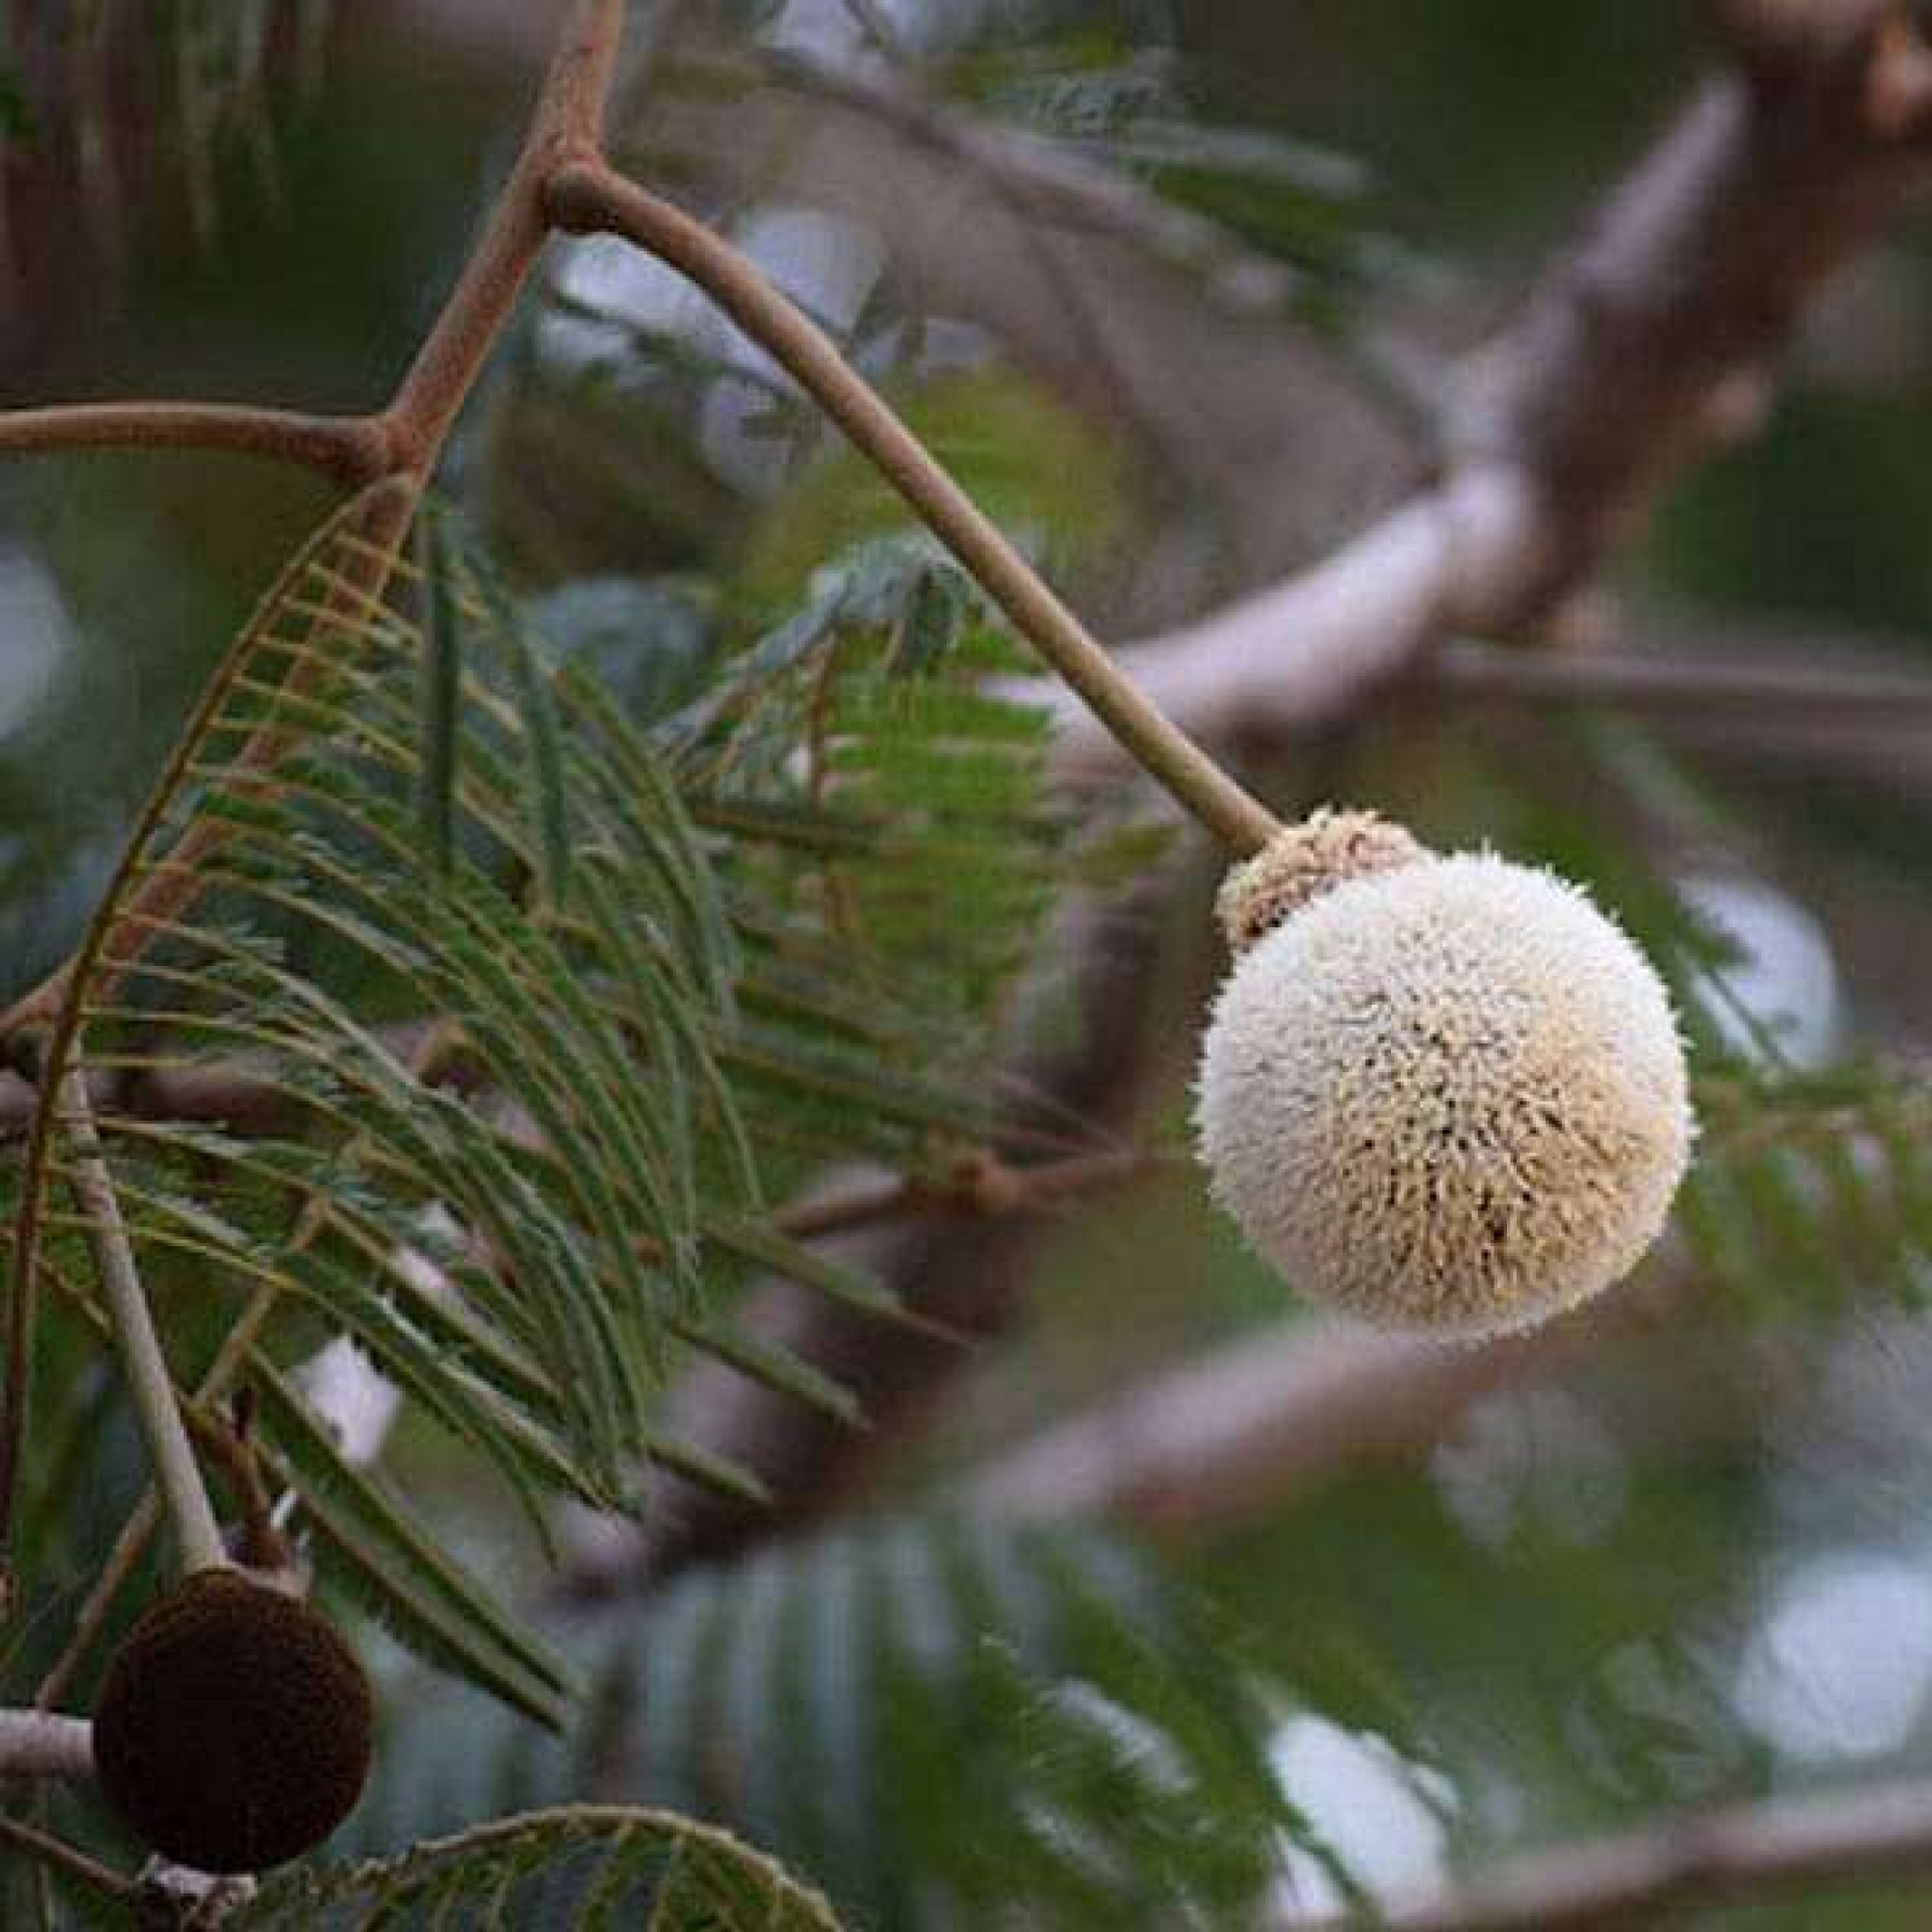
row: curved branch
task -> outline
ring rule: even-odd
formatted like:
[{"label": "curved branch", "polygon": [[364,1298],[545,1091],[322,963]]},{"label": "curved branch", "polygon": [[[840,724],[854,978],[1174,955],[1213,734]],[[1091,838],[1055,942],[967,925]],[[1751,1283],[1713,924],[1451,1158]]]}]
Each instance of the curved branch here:
[{"label": "curved branch", "polygon": [[374,418],[321,416],[275,409],[200,402],[132,401],[47,406],[0,413],[0,456],[86,450],[189,450],[233,452],[273,458],[310,469],[352,488],[374,482],[395,466],[383,424]]},{"label": "curved branch", "polygon": [[545,197],[557,175],[599,152],[621,40],[623,0],[577,0],[542,87],[522,149],[455,288],[404,376],[384,419],[403,467],[427,475],[500,334],[552,227]]},{"label": "curved branch", "polygon": [[564,169],[550,183],[547,206],[556,224],[574,233],[612,233],[630,241],[693,281],[804,387],[1093,712],[1124,750],[1199,820],[1237,852],[1257,851],[1281,828],[1273,816],[1191,741],[1118,669],[1107,652],[818,328],[745,257],[711,229],[593,159]]},{"label": "curved branch", "polygon": [[376,416],[339,417],[217,403],[137,401],[44,407],[0,413],[0,456],[85,449],[202,449],[257,454],[304,466],[351,486],[366,486],[402,470],[427,475],[498,338],[550,230],[543,204],[547,180],[573,160],[598,151],[621,38],[623,0],[577,0],[544,79],[519,157],[457,283],[386,408]]}]

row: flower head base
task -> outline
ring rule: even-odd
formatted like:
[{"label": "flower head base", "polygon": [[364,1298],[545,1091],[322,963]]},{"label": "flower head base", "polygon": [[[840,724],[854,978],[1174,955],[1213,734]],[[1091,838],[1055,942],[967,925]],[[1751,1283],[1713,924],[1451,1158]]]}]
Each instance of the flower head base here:
[{"label": "flower head base", "polygon": [[1196,1109],[1200,1144],[1217,1195],[1258,1249],[1304,1292],[1375,1324],[1469,1339],[1525,1327],[1587,1300],[1628,1272],[1661,1230],[1694,1135],[1682,1046],[1664,987],[1635,945],[1573,885],[1487,855],[1422,860],[1342,883],[1295,911],[1241,956],[1220,995],[1204,1043]]},{"label": "flower head base", "polygon": [[1406,828],[1371,811],[1321,809],[1285,830],[1258,854],[1229,871],[1216,897],[1216,914],[1233,952],[1244,952],[1302,906],[1345,881],[1413,865],[1431,856]]}]

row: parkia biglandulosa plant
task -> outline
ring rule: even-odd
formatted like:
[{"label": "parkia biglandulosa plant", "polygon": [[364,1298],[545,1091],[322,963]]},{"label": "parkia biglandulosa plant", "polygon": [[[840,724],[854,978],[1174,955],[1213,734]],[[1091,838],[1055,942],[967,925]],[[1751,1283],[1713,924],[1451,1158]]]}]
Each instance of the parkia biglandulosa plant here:
[{"label": "parkia biglandulosa plant", "polygon": [[[820,404],[1140,764],[1240,857],[1222,903],[1237,960],[1207,1036],[1200,1085],[1201,1146],[1217,1194],[1297,1287],[1371,1320],[1451,1335],[1492,1334],[1569,1308],[1623,1274],[1655,1235],[1683,1169],[1691,1134],[1681,1047],[1662,988],[1635,948],[1572,887],[1492,858],[1434,859],[1401,830],[1363,816],[1321,818],[1288,831],[1150,702],[815,325],[717,233],[614,172],[601,147],[621,23],[618,0],[576,0],[517,168],[462,281],[388,408],[368,418],[331,419],[193,405],[28,412],[13,421],[8,447],[40,450],[119,441],[279,452],[377,489],[349,600],[375,597],[441,449],[550,232],[616,235],[693,280]],[[321,1613],[231,1564],[207,1499],[90,1115],[77,985],[100,1003],[104,980],[63,973],[9,1016],[54,1023],[26,1194],[33,1201],[61,1128],[111,1324],[176,1543],[180,1578],[134,1624],[107,1668],[94,1716],[94,1760],[107,1800],[146,1846],[205,1872],[260,1871],[320,1845],[354,1805],[369,1766],[372,1700],[356,1659]],[[130,903],[125,952],[91,961],[110,977],[187,905],[220,831],[201,824]],[[18,1242],[0,1462],[0,1549],[4,1549],[25,1429],[26,1352],[35,1278],[32,1239]],[[241,756],[267,769],[282,740],[267,730]]]}]

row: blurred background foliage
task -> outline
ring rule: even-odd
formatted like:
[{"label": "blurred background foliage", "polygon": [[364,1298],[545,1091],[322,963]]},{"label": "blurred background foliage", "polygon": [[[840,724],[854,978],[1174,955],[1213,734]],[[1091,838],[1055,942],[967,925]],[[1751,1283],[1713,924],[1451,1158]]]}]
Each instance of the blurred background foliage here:
[{"label": "blurred background foliage", "polygon": [[[628,157],[701,205],[825,321],[1111,635],[1142,632],[1316,555],[1425,468],[1430,372],[1492,326],[1711,56],[1677,7],[1617,0],[1419,8],[1392,0],[745,0],[710,7],[626,122]],[[1697,1802],[1932,1767],[1932,1458],[1927,1454],[1932,1170],[1908,1089],[1865,1245],[1820,1208],[1812,1246],[1776,1238],[1779,1211],[1817,1209],[1825,1166],[1703,1210],[1687,1293],[1578,1361],[1481,1401],[1414,1462],[1353,1470],[1233,1531],[1183,1540],[1161,1559],[1262,1722],[1272,1785],[1242,1818],[1295,1841],[1281,1882],[1306,1901],[1424,1888],[1452,1870]],[[383,394],[440,295],[515,131],[542,10],[471,0],[346,0],[316,79],[267,61],[261,128],[224,106],[202,148],[154,104],[132,109],[85,181],[61,115],[9,123],[10,214],[22,294],[6,333],[5,400],[198,393],[352,408]],[[1765,1066],[1911,1065],[1932,1044],[1932,763],[1901,732],[1766,733],[1709,714],[1648,724],[1440,698],[1401,702],[1263,765],[1274,800],[1372,799],[1440,842],[1486,840],[1563,863],[1668,949],[1735,1093],[1707,1158],[1723,1191],[1725,1119],[1757,1119]],[[594,241],[558,250],[457,451],[450,481],[536,614],[620,679],[677,679],[719,624],[781,621],[831,553],[896,521],[894,508],[772,368],[661,272]],[[30,984],[69,948],[200,677],[326,501],[316,484],[237,460],[90,455],[14,464],[0,480],[0,997]],[[1908,227],[1856,269],[1813,321],[1764,432],[1680,483],[1613,573],[1631,642],[1715,652],[1751,640],[1810,661],[1932,657],[1932,422],[1925,234]],[[908,1504],[1035,1424],[1301,1310],[1216,1221],[1184,1167],[1064,1217],[1028,1259],[1025,1320],[993,1343],[895,1486]],[[895,1845],[964,1888],[988,1849],[943,1843],[953,1764],[910,1756],[891,1828],[796,1810],[780,1758],[706,1781],[646,1723],[631,1791],[722,1813],[887,1925],[965,1909],[889,1869]],[[1133,240],[1068,233],[849,106],[825,76],[933,93],[1129,178],[1214,225]],[[614,1685],[745,1617],[779,1618],[798,1564],[852,1598],[929,1532],[886,1529],[682,1583],[645,1613],[557,1620],[573,1652]],[[470,1741],[509,1719],[454,1692],[359,1829],[372,1846],[610,1778],[566,1746]],[[1000,1757],[1065,1769],[1029,1723],[1069,1682],[1112,1694],[1074,1613],[1020,1633],[993,1593],[979,1617],[1025,1682],[1009,1701],[978,1677],[932,1722],[997,1792]],[[1197,862],[1155,937],[1140,1113],[1154,1139],[1178,1143],[1195,1020],[1214,965]],[[445,1446],[405,1424],[388,1458],[483,1567],[528,1547]],[[104,1393],[79,1363],[49,1374],[96,1480],[76,1551],[120,1520],[133,1444],[83,1427]],[[1080,1759],[1064,1805],[1184,1801],[1141,1760],[1120,1786]],[[1059,1840],[1041,1856],[1083,1911],[1112,1895]],[[49,9],[15,8],[14,71],[40,77]],[[1845,1924],[1919,1924],[1924,1905],[1863,1892]],[[1824,1899],[1708,1923],[1826,1926]],[[518,1764],[517,1749],[554,1755],[480,1795],[457,1774]],[[1061,1576],[1116,1575],[1044,1538]],[[886,1641],[826,1670],[897,1667]],[[781,1651],[814,1697],[803,1633]]]}]

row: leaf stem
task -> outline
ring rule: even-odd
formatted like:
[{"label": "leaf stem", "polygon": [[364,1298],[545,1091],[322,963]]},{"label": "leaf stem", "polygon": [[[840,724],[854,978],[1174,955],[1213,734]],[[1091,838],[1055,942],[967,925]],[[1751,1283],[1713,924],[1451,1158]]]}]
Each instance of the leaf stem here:
[{"label": "leaf stem", "polygon": [[1139,691],[1066,606],[821,330],[749,260],[714,231],[593,158],[561,169],[549,182],[545,204],[555,225],[574,233],[611,233],[628,240],[694,282],[806,389],[1142,766],[1210,831],[1241,855],[1261,849],[1282,829],[1275,817]]},{"label": "leaf stem", "polygon": [[82,1065],[76,1060],[63,1076],[59,1104],[75,1153],[71,1184],[85,1217],[108,1312],[154,1471],[173,1528],[183,1573],[226,1566],[228,1561],[219,1528],[178,1406],[174,1385],[139,1276],[117,1196],[102,1154]]}]

